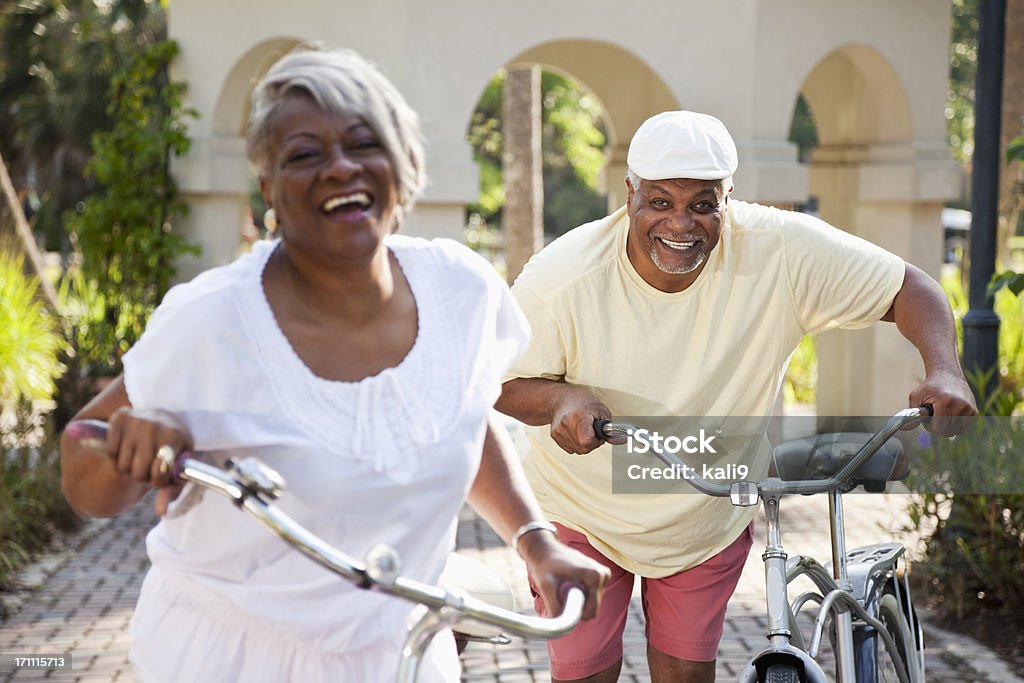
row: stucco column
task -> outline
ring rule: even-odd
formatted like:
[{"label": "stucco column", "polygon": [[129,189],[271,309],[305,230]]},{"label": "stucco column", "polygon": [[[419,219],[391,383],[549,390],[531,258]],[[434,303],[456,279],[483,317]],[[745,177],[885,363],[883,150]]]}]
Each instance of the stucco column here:
[{"label": "stucco column", "polygon": [[603,174],[604,189],[606,193],[609,213],[619,208],[626,202],[627,190],[625,183],[625,178],[628,166],[626,161],[628,149],[628,145],[615,145],[609,150]]},{"label": "stucco column", "polygon": [[467,142],[461,138],[448,137],[438,134],[436,138],[431,138],[427,148],[427,163],[428,186],[401,228],[401,234],[429,238],[445,237],[462,243],[465,224],[465,205],[476,198],[478,185],[478,168],[472,159],[471,150]]},{"label": "stucco column", "polygon": [[242,241],[242,228],[249,219],[249,199],[252,177],[245,155],[245,140],[240,136],[215,135],[193,138],[191,152],[184,158],[175,160],[173,167],[183,199],[189,204],[189,215],[176,221],[176,227],[191,241],[202,245],[202,253],[198,258],[184,257],[178,263],[177,281],[188,280],[204,270],[230,262],[239,254]]},{"label": "stucco column", "polygon": [[734,196],[739,199],[772,204],[794,204],[804,202],[808,195],[807,165],[799,163],[797,146],[787,140],[777,139],[747,139],[738,137],[736,141],[739,160],[739,166],[734,178]]},{"label": "stucco column", "polygon": [[[959,173],[942,146],[867,146],[826,147],[816,150],[811,170],[811,194],[819,198],[822,218],[833,225],[875,243],[900,256],[937,279],[941,265],[942,245],[941,210],[944,200],[959,191]],[[916,350],[892,324],[882,323],[860,330],[837,330],[819,335],[818,415],[888,415],[905,406],[908,394],[924,377],[924,367]]]},{"label": "stucco column", "polygon": [[186,281],[211,268],[231,262],[242,252],[242,230],[249,218],[248,196],[239,194],[204,194],[185,194],[184,199],[190,206],[189,215],[184,219],[179,219],[176,226],[191,242],[202,244],[202,252],[198,258],[187,256],[178,261],[177,281]]}]

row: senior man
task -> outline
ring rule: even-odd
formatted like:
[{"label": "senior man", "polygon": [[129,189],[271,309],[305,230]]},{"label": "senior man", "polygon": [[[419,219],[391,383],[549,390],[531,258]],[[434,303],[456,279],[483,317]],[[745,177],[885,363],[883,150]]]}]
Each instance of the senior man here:
[{"label": "senior man", "polygon": [[[860,328],[881,320],[894,322],[924,360],[925,380],[910,392],[909,405],[931,404],[937,416],[976,416],[974,399],[959,365],[953,317],[943,292],[931,278],[893,254],[809,216],[729,199],[738,158],[732,137],[718,119],[701,113],[674,111],[653,116],[637,130],[627,154],[627,204],[611,215],[568,232],[530,260],[512,290],[532,325],[531,347],[512,368],[496,407],[530,426],[526,474],[561,540],[606,564],[613,572],[597,618],[549,645],[553,680],[616,681],[622,664],[622,637],[635,574],[641,577],[651,678],[655,683],[712,680],[726,610],[751,544],[753,509],[733,507],[727,499],[671,494],[614,495],[610,448],[595,437],[592,421],[619,416],[770,416],[790,357],[802,337],[837,327]],[[932,428],[946,431],[948,422],[936,421]]]}]

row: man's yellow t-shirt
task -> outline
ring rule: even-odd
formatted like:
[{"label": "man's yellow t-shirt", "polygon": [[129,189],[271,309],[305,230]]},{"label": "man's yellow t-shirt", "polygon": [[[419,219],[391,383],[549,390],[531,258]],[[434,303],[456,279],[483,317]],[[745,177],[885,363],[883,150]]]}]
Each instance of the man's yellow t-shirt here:
[{"label": "man's yellow t-shirt", "polygon": [[[508,378],[542,377],[587,387],[618,416],[770,416],[791,354],[804,335],[839,327],[865,327],[884,316],[903,283],[904,261],[891,253],[807,215],[731,200],[720,239],[695,283],[680,293],[664,293],[645,283],[628,260],[625,249],[629,220],[625,209],[566,233],[532,258],[512,288],[533,329],[530,347],[511,368]],[[525,461],[526,474],[548,518],[585,534],[593,546],[628,571],[656,579],[699,564],[729,545],[749,523],[757,508],[733,507],[728,499],[695,494],[613,494],[611,446],[605,445],[584,456],[567,455],[550,437],[550,426],[525,428],[531,447]]]}]

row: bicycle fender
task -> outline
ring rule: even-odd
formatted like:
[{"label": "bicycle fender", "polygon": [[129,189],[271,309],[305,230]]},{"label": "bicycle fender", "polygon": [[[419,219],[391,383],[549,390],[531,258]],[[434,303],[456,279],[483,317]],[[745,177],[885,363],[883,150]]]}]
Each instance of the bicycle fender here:
[{"label": "bicycle fender", "polygon": [[827,683],[827,678],[817,662],[812,659],[807,653],[791,645],[780,648],[771,647],[754,656],[737,678],[738,683],[757,683],[769,665],[783,662],[793,664],[802,674],[801,680],[807,683]]}]

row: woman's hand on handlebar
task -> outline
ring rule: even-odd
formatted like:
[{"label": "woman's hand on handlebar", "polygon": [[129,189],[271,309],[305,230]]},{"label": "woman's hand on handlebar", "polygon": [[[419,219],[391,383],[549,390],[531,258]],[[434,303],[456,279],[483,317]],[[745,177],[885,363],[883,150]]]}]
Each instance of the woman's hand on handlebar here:
[{"label": "woman's hand on handlebar", "polygon": [[122,408],[111,414],[108,427],[107,448],[119,472],[132,479],[158,489],[155,505],[157,514],[164,516],[168,506],[180,493],[184,483],[173,480],[173,464],[179,454],[192,449],[192,439],[188,430],[173,414],[163,411],[141,410]]},{"label": "woman's hand on handlebar", "polygon": [[611,411],[587,390],[581,387],[574,387],[564,392],[553,413],[551,425],[551,437],[566,453],[583,455],[592,451],[605,442],[594,433],[594,420],[610,420],[612,415]]},{"label": "woman's hand on handlebar", "polygon": [[603,589],[610,576],[608,568],[562,543],[554,534],[547,532],[536,532],[524,536],[520,545],[520,551],[525,560],[534,585],[542,598],[548,615],[560,615],[564,607],[564,598],[569,587],[577,585],[583,589],[586,599],[582,613],[582,620],[594,618],[597,614]]},{"label": "woman's hand on handlebar", "polygon": [[143,485],[158,489],[155,505],[157,513],[163,517],[169,505],[180,493],[184,483],[174,480],[174,464],[178,456],[192,448],[191,434],[174,415],[161,411],[136,410],[129,407],[121,407],[112,412],[107,423],[88,420],[70,423],[65,432],[81,448],[104,451],[109,457],[111,465],[121,476]]}]

